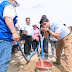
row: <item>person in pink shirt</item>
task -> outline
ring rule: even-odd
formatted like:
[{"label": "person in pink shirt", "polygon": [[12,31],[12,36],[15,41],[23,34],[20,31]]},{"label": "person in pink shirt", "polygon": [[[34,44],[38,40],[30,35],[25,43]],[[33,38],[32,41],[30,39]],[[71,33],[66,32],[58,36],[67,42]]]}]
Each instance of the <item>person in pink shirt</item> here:
[{"label": "person in pink shirt", "polygon": [[33,33],[34,35],[32,43],[32,49],[34,49],[34,52],[36,48],[39,41],[40,32],[39,29],[38,29],[36,24],[34,24],[33,27]]}]

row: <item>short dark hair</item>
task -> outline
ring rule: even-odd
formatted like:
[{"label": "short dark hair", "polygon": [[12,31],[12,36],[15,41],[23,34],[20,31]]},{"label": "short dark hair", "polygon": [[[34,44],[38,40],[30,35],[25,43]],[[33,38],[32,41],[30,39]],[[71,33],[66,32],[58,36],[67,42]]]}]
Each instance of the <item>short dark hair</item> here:
[{"label": "short dark hair", "polygon": [[46,15],[42,15],[41,19],[42,19],[46,18]]},{"label": "short dark hair", "polygon": [[66,24],[62,24],[65,26],[66,26]]},{"label": "short dark hair", "polygon": [[30,20],[29,16],[28,18],[27,16],[26,20],[29,19]]},{"label": "short dark hair", "polygon": [[42,17],[42,18],[39,23],[40,23],[40,24],[44,22],[44,21],[47,22],[49,21],[47,17]]}]

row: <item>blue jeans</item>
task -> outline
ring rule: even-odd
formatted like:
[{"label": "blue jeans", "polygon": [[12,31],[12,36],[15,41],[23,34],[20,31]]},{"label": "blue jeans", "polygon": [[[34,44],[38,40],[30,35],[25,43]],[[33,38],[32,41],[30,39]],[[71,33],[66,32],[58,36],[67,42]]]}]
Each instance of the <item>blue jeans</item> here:
[{"label": "blue jeans", "polygon": [[6,72],[8,67],[9,61],[11,60],[11,56],[12,46],[13,46],[12,41],[8,41],[0,40],[0,72]]},{"label": "blue jeans", "polygon": [[50,39],[44,39],[44,48],[45,56],[48,56],[48,40]]},{"label": "blue jeans", "polygon": [[52,57],[54,57],[54,50],[56,47],[57,41],[50,41],[52,50]]}]

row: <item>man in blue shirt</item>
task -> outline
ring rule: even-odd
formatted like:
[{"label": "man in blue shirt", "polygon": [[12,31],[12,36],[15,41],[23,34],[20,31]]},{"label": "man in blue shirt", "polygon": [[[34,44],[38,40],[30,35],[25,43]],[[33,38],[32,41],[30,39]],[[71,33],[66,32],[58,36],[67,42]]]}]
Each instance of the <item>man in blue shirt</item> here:
[{"label": "man in blue shirt", "polygon": [[72,72],[72,61],[71,57],[72,59],[71,54],[71,35],[69,29],[62,24],[63,25],[56,23],[52,22],[52,24],[45,16],[45,18],[40,20],[40,24],[41,24],[43,28],[40,29],[44,32],[45,38],[48,38],[48,33],[49,33],[54,37],[57,39],[58,39],[57,45],[56,48],[56,56],[57,56],[55,64],[59,65],[61,62],[60,60],[61,56],[62,50],[64,47],[64,51],[66,58],[65,63],[66,61],[66,72]]},{"label": "man in blue shirt", "polygon": [[0,5],[0,72],[6,72],[6,71],[8,67],[9,62],[11,58],[12,42],[12,40],[14,40],[18,42],[19,40],[19,36],[16,31],[14,25],[15,27],[16,22],[17,24],[17,20],[16,17],[17,19],[15,8],[16,6],[20,6],[19,5],[17,0],[8,0],[6,1],[7,0],[3,1]]}]

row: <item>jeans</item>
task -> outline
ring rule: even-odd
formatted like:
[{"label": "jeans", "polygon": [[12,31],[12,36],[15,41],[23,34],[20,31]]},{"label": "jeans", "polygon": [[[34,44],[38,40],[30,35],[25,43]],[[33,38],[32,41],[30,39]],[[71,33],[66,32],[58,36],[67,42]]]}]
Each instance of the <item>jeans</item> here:
[{"label": "jeans", "polygon": [[6,72],[8,67],[9,61],[11,60],[11,56],[12,46],[12,41],[8,41],[0,40],[0,72]]},{"label": "jeans", "polygon": [[45,56],[48,56],[48,40],[50,39],[44,39],[44,48]]},{"label": "jeans", "polygon": [[61,40],[57,42],[56,50],[56,54],[57,58],[56,57],[56,62],[60,63],[62,61],[60,60],[62,51],[64,49],[65,58],[65,62],[66,72],[72,72],[72,63],[71,50],[71,34],[70,34]]},{"label": "jeans", "polygon": [[54,50],[56,47],[57,41],[50,41],[52,50],[52,57],[54,57]]}]

